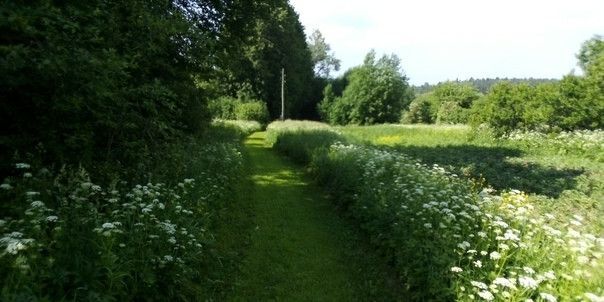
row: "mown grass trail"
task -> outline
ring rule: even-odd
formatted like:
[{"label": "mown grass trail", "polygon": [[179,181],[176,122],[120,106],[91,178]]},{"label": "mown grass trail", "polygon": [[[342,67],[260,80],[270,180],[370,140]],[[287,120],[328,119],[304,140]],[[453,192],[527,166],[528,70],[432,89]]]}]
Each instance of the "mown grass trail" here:
[{"label": "mown grass trail", "polygon": [[255,187],[250,199],[255,205],[255,228],[251,237],[251,245],[242,266],[242,275],[230,300],[235,301],[354,301],[363,300],[377,290],[381,297],[387,297],[383,291],[376,288],[376,281],[367,281],[374,278],[363,266],[375,266],[364,260],[358,261],[354,259],[364,258],[363,253],[355,244],[355,234],[337,214],[318,188],[309,182],[300,167],[290,163],[264,146],[265,132],[254,133],[246,142],[252,164],[252,178]]}]

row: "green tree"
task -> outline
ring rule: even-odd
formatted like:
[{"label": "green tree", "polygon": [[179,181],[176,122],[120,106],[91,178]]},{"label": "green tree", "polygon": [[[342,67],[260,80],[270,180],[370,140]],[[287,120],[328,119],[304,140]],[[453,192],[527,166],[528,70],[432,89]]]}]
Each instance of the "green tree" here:
[{"label": "green tree", "polygon": [[585,71],[587,71],[590,65],[598,60],[599,57],[604,56],[604,41],[603,37],[599,35],[595,35],[594,37],[589,40],[585,41],[582,45],[580,50],[578,54],[577,53],[578,65]]},{"label": "green tree", "polygon": [[128,1],[35,1],[31,2],[7,1],[0,3],[0,74],[0,98],[4,101],[0,116],[0,160],[4,161],[15,150],[31,150],[40,143],[44,145],[49,161],[90,164],[102,161],[113,160],[129,164],[140,161],[147,150],[159,148],[164,143],[183,134],[194,132],[208,120],[204,111],[205,99],[192,81],[192,74],[210,72],[215,64],[212,54],[219,32],[218,25],[224,14],[224,6],[216,1]]},{"label": "green tree", "polygon": [[402,123],[427,123],[425,124],[433,123],[434,121],[430,112],[432,93],[424,93],[417,96],[410,104],[408,110],[404,110],[402,118]]},{"label": "green tree", "polygon": [[480,113],[483,117],[481,119],[491,126],[497,135],[502,135],[510,132],[522,126],[524,111],[524,105],[531,95],[529,85],[523,84],[516,85],[506,82],[503,82],[493,85],[485,98],[484,104],[481,104],[482,110]]},{"label": "green tree", "polygon": [[218,53],[221,65],[217,66],[218,80],[203,80],[201,85],[213,87],[218,86],[216,90],[220,93],[233,96],[244,86],[250,86],[255,98],[266,102],[272,119],[278,117],[281,111],[281,69],[285,68],[286,78],[285,92],[286,102],[286,117],[299,118],[316,111],[316,100],[314,104],[309,98],[311,91],[308,87],[313,85],[313,65],[303,29],[298,16],[291,5],[285,0],[274,0],[272,1],[233,1],[233,8],[225,15],[226,20],[222,30],[227,38],[222,40],[220,45],[224,50]]},{"label": "green tree", "polygon": [[376,60],[374,51],[370,51],[365,58],[363,65],[354,69],[349,75],[349,83],[344,90],[341,98],[336,98],[328,111],[335,111],[342,112],[342,115],[334,119],[341,123],[370,124],[392,122],[399,122],[402,109],[408,106],[412,93],[400,66],[400,60],[396,55],[384,56]]},{"label": "green tree", "polygon": [[464,84],[455,82],[444,82],[446,83],[441,83],[433,90],[430,98],[432,119],[440,123],[466,123],[469,114],[469,110],[474,102],[480,98],[481,94],[476,88],[468,84]]},{"label": "green tree", "polygon": [[329,78],[331,70],[339,71],[340,65],[340,60],[337,59],[331,49],[330,45],[326,43],[325,39],[319,30],[314,30],[309,39],[309,47],[311,54],[312,62],[314,66],[315,77],[325,78]]}]

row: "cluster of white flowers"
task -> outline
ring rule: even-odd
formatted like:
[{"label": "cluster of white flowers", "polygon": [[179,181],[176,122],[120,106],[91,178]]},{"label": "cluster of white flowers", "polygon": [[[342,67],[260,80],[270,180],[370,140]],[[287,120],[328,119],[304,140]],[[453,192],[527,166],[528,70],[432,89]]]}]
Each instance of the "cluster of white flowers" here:
[{"label": "cluster of white flowers", "polygon": [[390,238],[390,242],[398,239],[403,246],[408,241],[416,244],[437,245],[441,251],[448,245],[453,253],[443,252],[447,258],[457,254],[457,261],[447,268],[451,273],[458,289],[473,288],[466,296],[471,295],[488,301],[506,297],[529,298],[538,294],[542,301],[557,301],[557,295],[564,295],[563,289],[558,289],[560,276],[567,281],[580,282],[602,268],[604,257],[604,239],[579,231],[582,224],[582,216],[572,217],[565,229],[559,229],[548,223],[554,215],[540,216],[524,193],[514,190],[497,195],[491,190],[484,190],[478,194],[471,193],[468,183],[438,166],[425,166],[400,153],[355,145],[335,144],[330,147],[330,159],[350,165],[352,161],[361,171],[363,187],[353,196],[360,205],[355,207],[358,217],[380,217],[384,211],[392,211],[391,219],[397,219],[390,230],[399,236],[412,236],[413,240]]}]

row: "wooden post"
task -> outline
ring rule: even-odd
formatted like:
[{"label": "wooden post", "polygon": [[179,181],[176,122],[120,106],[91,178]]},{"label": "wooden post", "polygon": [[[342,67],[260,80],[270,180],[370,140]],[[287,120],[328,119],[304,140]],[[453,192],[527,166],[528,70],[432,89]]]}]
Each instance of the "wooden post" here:
[{"label": "wooden post", "polygon": [[284,89],[285,77],[284,68],[282,68],[281,73],[282,78],[281,85],[281,115],[280,117],[282,121],[285,119],[284,110]]}]

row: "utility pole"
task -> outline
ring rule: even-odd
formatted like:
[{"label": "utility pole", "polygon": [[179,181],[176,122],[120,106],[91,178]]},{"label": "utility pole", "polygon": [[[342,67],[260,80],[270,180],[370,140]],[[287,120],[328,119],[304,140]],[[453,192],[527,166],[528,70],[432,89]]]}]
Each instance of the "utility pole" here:
[{"label": "utility pole", "polygon": [[281,114],[280,119],[283,121],[285,119],[284,108],[284,91],[285,75],[284,68],[282,68],[281,73],[281,110]]}]

